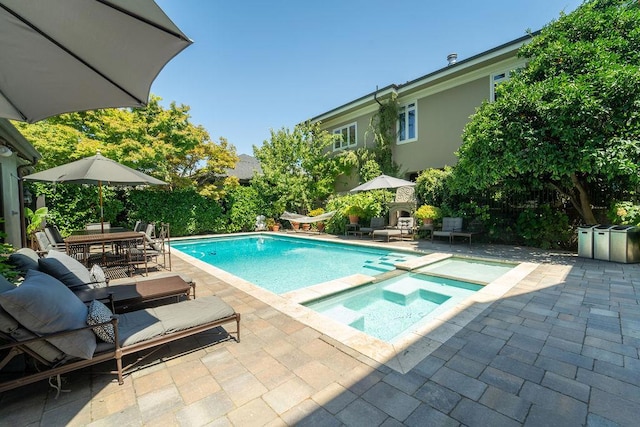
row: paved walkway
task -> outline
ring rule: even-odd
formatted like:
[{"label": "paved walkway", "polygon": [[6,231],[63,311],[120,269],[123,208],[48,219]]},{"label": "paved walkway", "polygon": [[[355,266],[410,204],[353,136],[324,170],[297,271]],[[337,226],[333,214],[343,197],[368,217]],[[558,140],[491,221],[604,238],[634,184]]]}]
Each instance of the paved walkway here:
[{"label": "paved walkway", "polygon": [[[174,269],[190,273],[198,283],[198,296],[216,293],[242,313],[242,343],[227,342],[201,347],[216,339],[213,334],[205,334],[170,345],[153,363],[129,376],[121,387],[110,376],[97,373],[111,368],[110,363],[66,376],[69,391],[56,400],[45,382],[27,386],[0,395],[0,425],[105,425],[270,426],[293,425],[328,426],[462,425],[479,426],[636,426],[640,417],[640,266],[581,259],[569,254],[546,252],[509,247],[421,242],[399,243],[423,249],[534,262],[541,264],[501,299],[488,305],[478,316],[403,375],[364,356],[174,256]],[[190,353],[171,358],[185,350]]]}]

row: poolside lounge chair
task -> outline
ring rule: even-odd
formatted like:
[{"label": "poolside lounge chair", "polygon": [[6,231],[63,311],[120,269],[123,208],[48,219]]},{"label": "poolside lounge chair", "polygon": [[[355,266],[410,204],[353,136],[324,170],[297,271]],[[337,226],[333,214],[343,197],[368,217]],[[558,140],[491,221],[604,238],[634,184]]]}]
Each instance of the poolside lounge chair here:
[{"label": "poolside lounge chair", "polygon": [[396,238],[397,237],[402,240],[405,236],[413,238],[415,232],[414,219],[413,217],[399,217],[397,227],[375,230],[371,234],[373,240],[377,237],[381,237],[385,238],[388,243],[392,237]]},{"label": "poolside lounge chair", "polygon": [[370,226],[368,227],[360,227],[359,230],[362,234],[370,234],[375,230],[380,230],[385,228],[385,218],[383,217],[373,217],[370,222]]},{"label": "poolside lounge chair", "polygon": [[463,219],[460,217],[444,217],[443,220],[442,230],[432,230],[431,241],[435,236],[444,237],[448,237],[451,245],[453,238],[455,232],[461,232],[462,230]]},{"label": "poolside lounge chair", "polygon": [[124,375],[131,366],[123,367],[123,356],[172,342],[178,339],[213,329],[231,322],[236,322],[236,341],[240,342],[240,315],[218,297],[210,296],[159,307],[135,311],[114,317],[102,303],[92,302],[89,308],[60,282],[44,273],[31,270],[20,287],[14,287],[5,280],[0,285],[0,338],[6,343],[0,344],[0,352],[8,351],[7,355],[0,363],[0,370],[16,355],[23,354],[33,357],[38,363],[38,369],[34,372],[25,372],[18,378],[0,380],[0,393],[12,389],[62,374],[110,360],[116,360],[116,369],[119,385],[124,383]]},{"label": "poolside lounge chair", "polygon": [[34,233],[35,240],[40,251],[45,253],[52,250],[57,251],[65,251],[66,249],[64,242],[61,244],[50,241],[47,235],[44,231],[39,231]]}]

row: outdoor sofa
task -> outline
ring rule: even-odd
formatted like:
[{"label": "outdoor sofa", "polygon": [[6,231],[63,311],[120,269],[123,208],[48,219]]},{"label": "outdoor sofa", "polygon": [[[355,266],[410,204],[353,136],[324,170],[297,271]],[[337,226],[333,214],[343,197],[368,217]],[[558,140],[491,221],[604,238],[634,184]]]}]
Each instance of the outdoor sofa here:
[{"label": "outdoor sofa", "polygon": [[[29,270],[21,286],[16,286],[0,276],[0,368],[0,392],[49,378],[57,378],[59,387],[59,375],[111,360],[116,360],[116,372],[119,384],[123,384],[124,379],[123,356],[149,349],[232,322],[236,322],[236,330],[226,334],[229,338],[235,333],[235,341],[240,342],[240,314],[218,297],[210,296],[130,312],[114,316],[107,306],[97,301],[92,301],[88,307],[66,286],[58,280],[40,271]],[[37,363],[38,370],[26,371],[16,377],[2,372],[12,359],[21,354],[28,356]]]}]

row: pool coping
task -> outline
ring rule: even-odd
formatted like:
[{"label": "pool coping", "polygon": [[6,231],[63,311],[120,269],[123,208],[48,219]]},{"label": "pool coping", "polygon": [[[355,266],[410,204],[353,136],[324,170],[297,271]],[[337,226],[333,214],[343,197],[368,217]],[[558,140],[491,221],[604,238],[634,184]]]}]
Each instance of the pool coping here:
[{"label": "pool coping", "polygon": [[[434,309],[432,320],[418,323],[391,343],[383,341],[323,315],[300,304],[337,292],[373,282],[377,278],[361,274],[356,274],[280,295],[275,294],[239,277],[213,266],[174,248],[174,254],[189,263],[219,278],[232,286],[257,298],[270,306],[352,349],[376,362],[381,363],[400,373],[406,373],[483,312],[491,304],[499,299],[539,266],[539,264],[527,262],[517,263],[514,268],[447,310]],[[453,256],[452,254],[433,252],[395,265],[397,269],[407,272]],[[339,242],[348,245],[362,246],[388,250],[389,246],[360,242]],[[457,256],[455,257],[491,261],[505,261],[493,258]],[[286,235],[286,237],[319,240],[315,237]],[[207,235],[200,238],[229,237],[229,235]],[[265,233],[236,233],[235,236],[263,234]],[[424,253],[416,250],[396,249],[403,252]],[[192,237],[175,241],[194,239]]]}]

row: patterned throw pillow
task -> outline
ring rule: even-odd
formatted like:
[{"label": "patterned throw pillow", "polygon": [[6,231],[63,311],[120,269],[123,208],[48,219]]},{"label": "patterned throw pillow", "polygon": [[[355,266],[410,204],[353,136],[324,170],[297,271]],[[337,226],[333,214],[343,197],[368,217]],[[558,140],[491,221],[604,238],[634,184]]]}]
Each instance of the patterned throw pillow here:
[{"label": "patterned throw pillow", "polygon": [[106,276],[102,268],[98,264],[94,264],[89,272],[92,284],[91,283],[91,288],[102,288],[107,286],[107,281]]},{"label": "patterned throw pillow", "polygon": [[[113,314],[110,309],[98,300],[93,300],[89,307],[87,319],[87,324],[91,326],[111,320]],[[104,325],[93,328],[93,332],[102,340],[108,343],[115,343],[115,334],[113,325],[109,324],[108,325]]]}]

